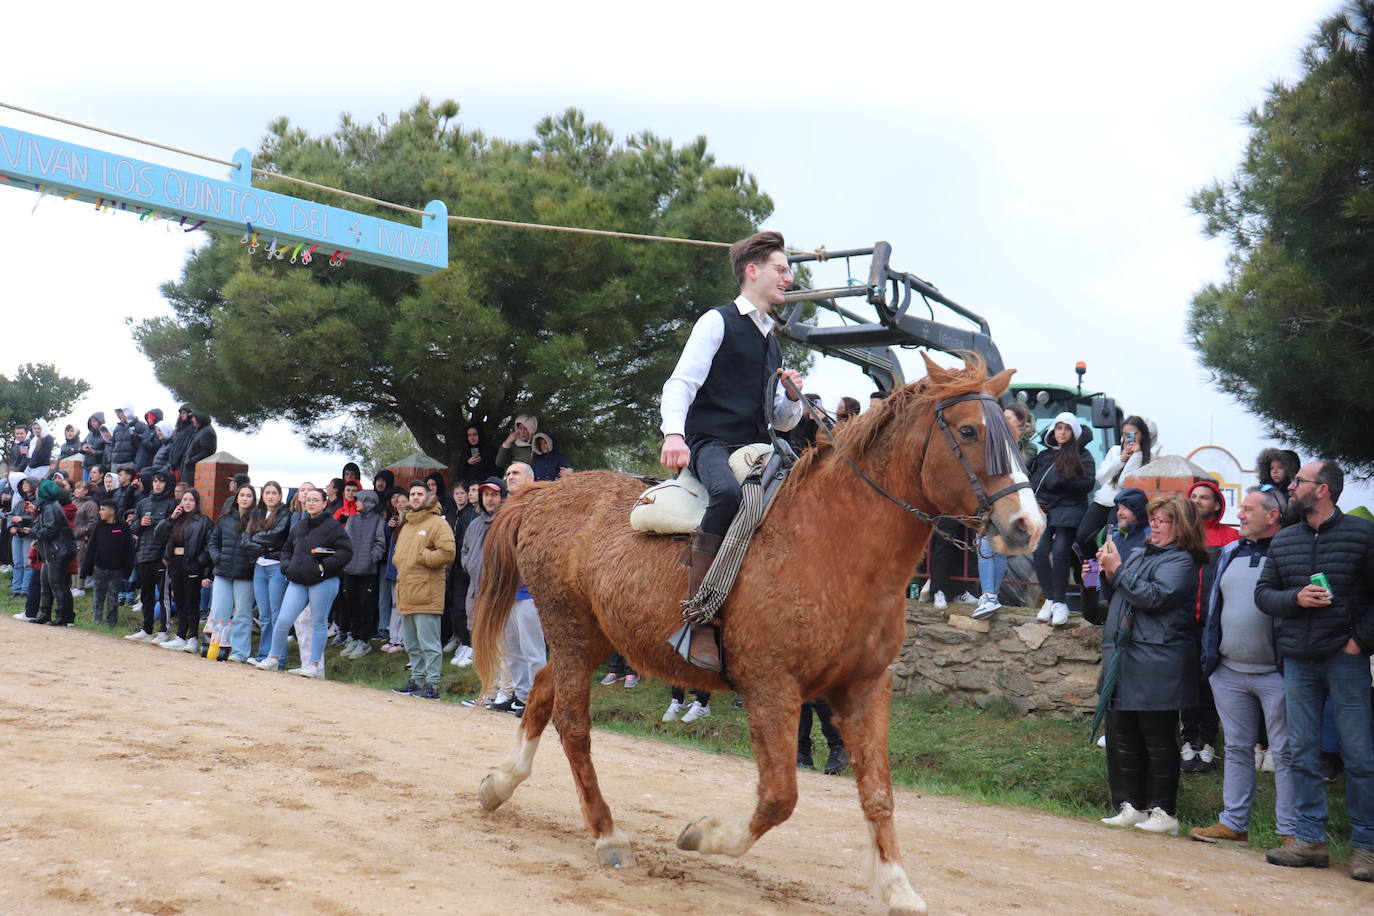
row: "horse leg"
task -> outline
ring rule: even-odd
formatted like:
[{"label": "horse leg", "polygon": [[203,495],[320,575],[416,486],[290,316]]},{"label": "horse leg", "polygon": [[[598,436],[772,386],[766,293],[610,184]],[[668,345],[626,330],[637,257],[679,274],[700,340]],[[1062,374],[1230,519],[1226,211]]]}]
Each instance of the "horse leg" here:
[{"label": "horse leg", "polygon": [[[753,749],[759,772],[756,808],[750,817],[705,817],[688,824],[677,838],[678,847],[685,850],[741,857],[768,830],[787,819],[794,809],[797,798],[796,774],[797,728],[801,703],[794,686],[787,684],[759,689],[756,685],[746,700]],[[755,695],[762,695],[763,699],[754,700]]]},{"label": "horse leg", "polygon": [[887,905],[889,914],[914,914],[927,912],[926,903],[912,887],[902,862],[893,820],[893,795],[888,747],[889,719],[892,686],[890,672],[884,671],[878,680],[855,684],[829,696],[831,706],[840,717],[838,723],[851,760],[861,804],[870,832],[869,881],[874,893]]},{"label": "horse leg", "polygon": [[493,811],[510,798],[514,791],[530,774],[534,757],[554,704],[554,676],[551,666],[546,665],[536,675],[527,698],[527,704],[516,731],[516,744],[509,758],[498,768],[488,773],[481,782],[478,792],[479,803],[485,810]]}]

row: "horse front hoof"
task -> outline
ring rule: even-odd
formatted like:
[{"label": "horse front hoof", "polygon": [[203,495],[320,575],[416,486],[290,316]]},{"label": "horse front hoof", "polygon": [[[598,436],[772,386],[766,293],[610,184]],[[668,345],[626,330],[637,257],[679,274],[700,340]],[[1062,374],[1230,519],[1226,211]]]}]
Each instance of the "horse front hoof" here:
[{"label": "horse front hoof", "polygon": [[629,868],[635,866],[635,860],[629,844],[622,836],[604,837],[597,841],[596,848],[598,857],[602,863],[612,868]]},{"label": "horse front hoof", "polygon": [[493,774],[489,774],[484,777],[479,787],[478,796],[479,803],[484,810],[494,811],[502,805],[505,799],[500,796],[496,789]]},{"label": "horse front hoof", "polygon": [[890,905],[887,911],[888,916],[922,916],[928,912],[927,904],[918,896],[912,901],[906,901],[902,903]]},{"label": "horse front hoof", "polygon": [[703,829],[701,821],[694,821],[685,826],[677,839],[676,844],[679,849],[690,851],[699,851],[703,840]]}]

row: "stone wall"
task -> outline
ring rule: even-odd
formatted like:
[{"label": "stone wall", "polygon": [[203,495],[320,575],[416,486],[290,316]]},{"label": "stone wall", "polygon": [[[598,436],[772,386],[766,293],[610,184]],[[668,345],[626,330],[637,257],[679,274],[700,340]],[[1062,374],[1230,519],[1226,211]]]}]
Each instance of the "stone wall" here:
[{"label": "stone wall", "polygon": [[1004,608],[987,621],[975,621],[966,616],[969,608],[954,609],[955,623],[950,624],[951,611],[936,611],[931,604],[907,602],[907,633],[903,648],[893,665],[894,689],[899,693],[930,691],[984,705],[992,697],[1003,697],[1017,712],[1089,713],[1096,708],[1096,689],[1100,667],[1101,628],[1075,618],[1058,629],[1037,621],[1033,613],[1020,613]]}]

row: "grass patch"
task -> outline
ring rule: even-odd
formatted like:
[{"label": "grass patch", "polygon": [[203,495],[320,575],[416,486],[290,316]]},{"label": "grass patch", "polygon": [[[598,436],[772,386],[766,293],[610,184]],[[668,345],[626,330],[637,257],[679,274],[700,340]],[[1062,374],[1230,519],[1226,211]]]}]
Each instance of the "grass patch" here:
[{"label": "grass patch", "polygon": [[[1110,813],[1104,752],[1088,742],[1088,719],[1016,715],[1008,704],[991,701],[985,709],[953,701],[932,692],[893,698],[889,748],[895,784],[922,791],[1079,818],[1098,818]],[[594,726],[619,734],[689,746],[701,750],[744,758],[753,757],[745,710],[733,708],[731,694],[714,695],[709,718],[687,725],[660,722],[670,698],[667,686],[649,678],[635,688],[591,686],[591,714]],[[374,652],[357,661],[339,660],[336,647],[326,651],[327,678],[375,689],[387,689],[407,682],[406,655]],[[1183,829],[1214,824],[1221,809],[1222,767],[1219,761],[1214,773],[1182,775],[1177,812]],[[1274,821],[1274,782],[1272,774],[1260,774],[1250,829],[1251,847],[1263,850],[1278,844]],[[1329,790],[1332,858],[1348,861],[1350,828],[1345,808],[1343,776]],[[457,669],[444,660],[440,690],[443,703],[478,695],[479,684],[471,669]],[[92,625],[89,597],[76,599],[78,627],[115,638],[130,632],[139,622],[128,608],[121,608],[121,628]],[[6,614],[23,611],[23,602],[9,598],[8,573],[0,578],[0,601]],[[824,759],[825,746],[817,726],[814,737],[817,758]],[[290,665],[299,663],[292,647]]]}]

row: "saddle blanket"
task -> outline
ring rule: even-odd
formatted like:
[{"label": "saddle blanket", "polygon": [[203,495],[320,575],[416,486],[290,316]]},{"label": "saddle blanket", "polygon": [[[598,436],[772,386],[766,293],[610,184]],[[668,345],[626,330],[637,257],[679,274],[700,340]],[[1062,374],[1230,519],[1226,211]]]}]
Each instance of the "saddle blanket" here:
[{"label": "saddle blanket", "polygon": [[[630,525],[636,531],[666,535],[689,534],[699,525],[706,510],[708,501],[705,487],[684,467],[677,477],[649,488],[640,496],[630,514]],[[754,466],[772,456],[773,448],[769,443],[756,443],[739,448],[730,455],[729,464],[738,481],[742,482]]]}]

